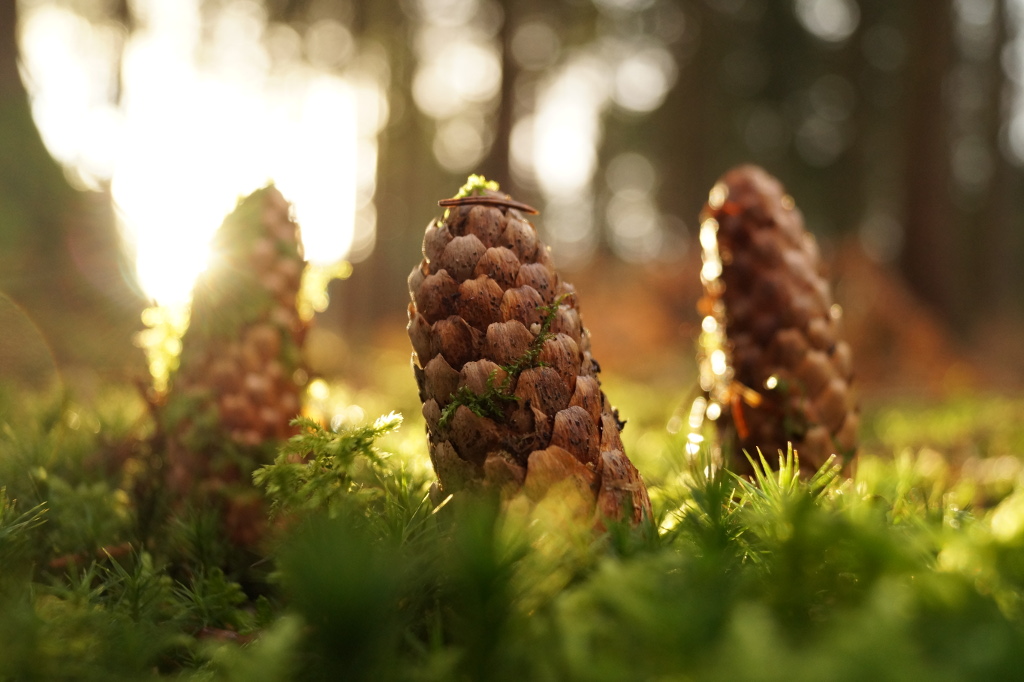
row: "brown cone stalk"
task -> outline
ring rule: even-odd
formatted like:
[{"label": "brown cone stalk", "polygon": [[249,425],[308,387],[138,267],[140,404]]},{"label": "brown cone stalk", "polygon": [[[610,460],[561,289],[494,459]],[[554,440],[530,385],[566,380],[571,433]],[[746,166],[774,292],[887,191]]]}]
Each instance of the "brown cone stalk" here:
[{"label": "brown cone stalk", "polygon": [[739,450],[747,450],[754,458],[758,447],[770,462],[791,442],[805,471],[815,471],[834,453],[848,461],[857,450],[858,411],[850,389],[852,378],[851,348],[838,336],[839,307],[834,305],[814,237],[804,229],[803,216],[777,179],[755,166],[741,166],[726,173],[714,186],[701,214],[700,238],[703,251],[702,280],[706,289],[700,307],[703,318],[701,341],[701,385],[709,393],[707,415],[718,418],[719,429],[734,452],[733,469],[749,472],[749,463]]},{"label": "brown cone stalk", "polygon": [[409,334],[414,348],[413,363],[427,425],[430,453],[441,496],[468,490],[495,489],[506,501],[523,495],[538,503],[551,490],[572,490],[583,498],[586,511],[597,525],[605,518],[639,521],[651,515],[648,494],[639,474],[625,454],[619,434],[623,424],[601,390],[587,332],[580,320],[577,293],[554,269],[549,252],[524,214],[536,212],[496,191],[498,186],[474,175],[455,199],[443,201],[445,216],[428,224],[423,243],[423,260],[410,274]]},{"label": "brown cone stalk", "polygon": [[[289,422],[301,411],[300,393],[303,380],[300,352],[307,325],[297,313],[297,297],[304,266],[298,226],[289,216],[289,205],[275,187],[269,186],[245,197],[225,220],[215,237],[210,268],[200,277],[194,289],[189,326],[183,338],[179,369],[171,378],[162,420],[168,440],[167,480],[172,494],[178,498],[202,499],[203,491],[219,491],[230,486],[251,490],[249,469],[263,463],[265,446],[294,434]],[[235,499],[226,509],[226,521],[244,536],[258,514]],[[226,457],[224,443],[249,455]],[[254,505],[259,498],[252,489]]]}]

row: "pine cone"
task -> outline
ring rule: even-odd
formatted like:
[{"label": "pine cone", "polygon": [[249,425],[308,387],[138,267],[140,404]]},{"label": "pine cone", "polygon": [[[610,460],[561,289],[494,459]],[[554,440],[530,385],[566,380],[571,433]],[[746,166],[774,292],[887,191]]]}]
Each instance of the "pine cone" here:
[{"label": "pine cone", "polygon": [[640,475],[625,455],[619,433],[623,425],[602,391],[597,376],[600,367],[591,357],[589,336],[579,317],[577,293],[554,271],[549,252],[523,214],[536,212],[496,191],[498,186],[474,175],[455,199],[439,202],[449,207],[443,219],[430,222],[423,241],[423,260],[410,274],[409,334],[414,348],[413,363],[427,425],[431,460],[439,480],[437,492],[446,495],[468,489],[497,489],[506,501],[524,494],[532,503],[541,500],[553,486],[573,488],[581,494],[591,517],[600,525],[602,518],[630,518],[634,524],[651,515],[650,502]]},{"label": "pine cone", "polygon": [[164,414],[164,428],[168,436],[168,484],[177,496],[187,496],[195,489],[216,489],[235,482],[247,486],[249,473],[239,461],[210,461],[211,452],[224,451],[222,441],[227,438],[251,453],[253,467],[258,463],[260,446],[289,437],[294,431],[288,422],[300,412],[301,348],[307,327],[296,310],[297,297],[304,265],[298,227],[289,216],[289,205],[275,187],[269,186],[243,198],[218,231],[214,241],[211,267],[198,279],[193,294],[190,323],[182,341],[179,369],[171,378]]},{"label": "pine cone", "polygon": [[734,445],[736,470],[749,471],[749,464],[738,451],[759,448],[768,458],[791,442],[805,471],[815,471],[834,453],[848,461],[856,451],[859,415],[851,393],[852,367],[850,346],[839,338],[837,329],[838,307],[833,305],[816,242],[804,228],[802,215],[780,183],[761,168],[743,165],[726,173],[715,185],[701,214],[700,240],[703,248],[702,280],[706,291],[699,307],[704,318],[701,340],[701,385],[709,393],[708,416],[721,415],[717,424],[725,442]]}]

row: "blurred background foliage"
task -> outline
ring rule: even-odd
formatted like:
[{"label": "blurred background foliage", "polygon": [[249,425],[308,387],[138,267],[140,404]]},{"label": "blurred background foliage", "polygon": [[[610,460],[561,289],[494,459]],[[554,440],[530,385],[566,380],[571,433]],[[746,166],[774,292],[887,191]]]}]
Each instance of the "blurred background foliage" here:
[{"label": "blurred background foliage", "polygon": [[417,259],[423,228],[469,172],[482,172],[542,212],[537,222],[565,276],[584,292],[585,318],[605,368],[639,378],[692,376],[693,305],[699,294],[696,216],[713,180],[734,163],[760,163],[786,183],[829,257],[865,388],[942,392],[980,385],[1018,386],[1023,375],[1024,206],[1024,3],[1019,0],[792,0],[501,0],[16,0],[0,7],[0,324],[0,363],[32,380],[46,367],[86,387],[107,376],[144,375],[141,353],[129,343],[147,299],[167,304],[182,298],[204,262],[209,236],[236,199],[273,178],[296,207],[311,262],[352,261],[352,277],[331,284],[332,301],[308,344],[314,369],[359,381],[368,349],[404,349],[405,277]]}]

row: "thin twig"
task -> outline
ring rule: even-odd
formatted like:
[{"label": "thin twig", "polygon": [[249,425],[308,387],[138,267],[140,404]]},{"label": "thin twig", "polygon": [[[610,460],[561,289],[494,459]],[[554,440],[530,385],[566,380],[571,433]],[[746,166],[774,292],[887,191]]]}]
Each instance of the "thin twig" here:
[{"label": "thin twig", "polygon": [[445,199],[438,201],[438,205],[442,207],[449,207],[475,204],[502,207],[507,207],[516,209],[528,214],[539,214],[538,210],[528,205],[509,198],[505,198],[489,196],[467,196],[463,197]]}]

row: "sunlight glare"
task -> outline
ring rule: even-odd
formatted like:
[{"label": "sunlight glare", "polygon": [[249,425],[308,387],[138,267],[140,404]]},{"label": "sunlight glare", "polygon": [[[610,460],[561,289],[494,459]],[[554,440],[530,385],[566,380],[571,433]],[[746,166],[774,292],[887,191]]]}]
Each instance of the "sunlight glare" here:
[{"label": "sunlight glare", "polygon": [[282,156],[279,160],[281,170],[276,177],[278,187],[287,198],[294,203],[296,218],[301,227],[307,259],[314,264],[327,265],[345,257],[352,243],[354,226],[351,220],[339,225],[336,215],[352,216],[355,212],[357,177],[356,156],[353,143],[357,136],[355,95],[347,82],[334,76],[322,75],[311,80],[305,102],[296,115],[294,150],[302,156],[293,164],[288,163],[290,152],[286,149],[281,150]]},{"label": "sunlight glare", "polygon": [[20,26],[19,39],[23,47],[21,54],[22,76],[32,97],[32,112],[44,142],[55,158],[72,168],[70,179],[82,188],[96,189],[100,179],[111,174],[116,143],[112,131],[119,125],[118,112],[107,101],[117,86],[117,72],[110,66],[123,43],[123,34],[115,24],[95,25],[68,9],[53,5],[43,5],[24,15]]},{"label": "sunlight glare", "polygon": [[[194,280],[206,266],[211,236],[239,199],[273,180],[292,204],[301,227],[306,256],[313,263],[327,266],[348,256],[359,225],[362,241],[372,245],[375,215],[371,209],[377,153],[376,136],[387,115],[381,79],[355,70],[341,74],[327,67],[351,59],[352,45],[326,55],[324,31],[340,36],[347,28],[331,25],[306,35],[321,68],[297,60],[293,50],[280,50],[280,27],[269,27],[263,6],[250,0],[224,2],[209,16],[200,13],[200,0],[138,0],[131,4],[135,28],[126,42],[123,28],[98,25],[52,2],[27,5],[22,13],[21,42],[25,75],[37,123],[49,151],[87,186],[98,187],[108,180],[127,249],[134,254],[139,282],[146,294],[160,304],[187,303]],[[209,23],[210,44],[202,44],[205,22]],[[274,62],[272,52],[291,56]]]}]

